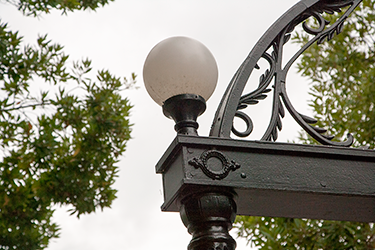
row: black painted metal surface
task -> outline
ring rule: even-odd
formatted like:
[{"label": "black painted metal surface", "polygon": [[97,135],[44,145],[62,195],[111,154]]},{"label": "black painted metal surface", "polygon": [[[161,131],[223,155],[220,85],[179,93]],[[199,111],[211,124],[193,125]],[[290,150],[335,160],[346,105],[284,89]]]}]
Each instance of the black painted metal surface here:
[{"label": "black painted metal surface", "polygon": [[[333,136],[325,134],[325,129],[312,126],[318,121],[299,113],[293,106],[286,91],[286,76],[291,66],[302,53],[313,44],[331,40],[335,35],[340,33],[347,17],[363,0],[302,0],[289,10],[273,24],[258,42],[235,74],[227,89],[217,110],[210,133],[210,137],[198,137],[196,131],[197,127],[196,118],[205,110],[205,103],[194,95],[182,95],[170,98],[163,106],[164,114],[176,121],[177,136],[156,166],[156,171],[163,176],[164,203],[162,207],[163,211],[180,211],[182,220],[193,237],[188,250],[219,249],[235,250],[235,242],[228,233],[232,226],[236,213],[243,215],[339,220],[365,222],[375,222],[375,150],[347,149],[353,142],[353,137],[349,134],[347,140],[343,142],[332,141]],[[273,102],[271,120],[260,141],[242,141],[230,139],[231,132],[240,137],[246,137],[252,132],[253,124],[251,119],[244,111],[247,107],[258,103],[267,97],[273,91]],[[303,145],[271,142],[277,140],[278,131],[282,129],[282,120],[286,109],[299,125],[320,143],[327,146]],[[283,46],[289,41],[293,28],[302,23],[303,30],[313,37],[287,62],[283,63]],[[260,77],[258,87],[247,95],[243,92],[253,69],[260,69],[258,62],[262,59],[266,60],[269,66]],[[332,25],[323,18],[322,13],[330,14],[341,12],[345,6],[345,11]],[[238,131],[233,124],[234,116],[242,119],[246,125],[245,131]],[[319,27],[311,28],[304,22],[311,17],[316,20]]]},{"label": "black painted metal surface", "polygon": [[[165,202],[161,209],[165,211],[179,211],[179,198],[204,190],[219,188],[224,188],[232,190],[236,193],[237,213],[241,215],[249,215],[340,220],[370,222],[375,222],[375,150],[349,149],[349,148],[292,144],[258,141],[241,141],[230,139],[187,136],[178,135],[174,140],[156,167],[157,172],[163,174],[163,179]],[[200,159],[203,155],[205,163],[203,167],[198,167],[193,163],[194,159]],[[228,162],[232,162],[238,166],[224,170]],[[216,175],[225,171],[228,173],[218,179]],[[214,150],[215,154],[206,154]]]},{"label": "black painted metal surface", "polygon": [[[286,89],[286,78],[289,70],[292,65],[302,53],[314,43],[322,43],[326,40],[331,40],[335,35],[341,32],[346,19],[352,12],[363,0],[304,0],[299,2],[291,8],[272,25],[265,33],[256,44],[237,71],[229,84],[225,93],[217,110],[210,133],[211,136],[220,137],[230,137],[231,132],[240,137],[247,137],[252,131],[253,123],[251,119],[243,110],[249,106],[256,104],[267,97],[270,92],[273,91],[273,103],[271,119],[267,129],[261,139],[267,141],[276,141],[278,137],[278,131],[282,129],[282,119],[285,113],[285,108],[299,125],[311,136],[323,145],[350,146],[353,142],[353,137],[349,133],[347,140],[343,142],[332,141],[334,136],[325,134],[326,129],[313,126],[317,121],[298,112],[293,106],[288,96]],[[290,40],[291,34],[295,27],[301,23],[305,32],[313,36],[284,66],[283,61],[283,49],[285,44]],[[245,95],[243,92],[254,69],[263,70],[264,73],[260,76],[258,88],[251,92]],[[330,14],[341,12],[343,7],[348,7],[337,21],[331,24],[322,16],[323,13]],[[243,131],[239,131],[234,127],[233,122],[235,116],[245,121],[247,128]],[[310,17],[314,18],[320,26],[317,28],[312,28],[307,25],[305,21]],[[259,67],[258,62],[262,59],[266,60],[270,64],[268,68],[264,70]],[[272,89],[270,83],[273,82]]]},{"label": "black painted metal surface", "polygon": [[193,94],[179,94],[181,95],[174,96],[166,100],[163,105],[163,114],[169,118],[172,118],[175,122],[175,130],[178,134],[193,135],[198,135],[197,130],[199,126],[197,122],[197,117],[205,111],[206,107],[206,103],[203,97]]},{"label": "black painted metal surface", "polygon": [[222,192],[218,190],[203,190],[200,192],[196,192],[184,198],[181,202],[182,203],[180,211],[182,221],[187,228],[189,233],[193,236],[187,250],[200,250],[204,249],[225,250],[234,250],[236,246],[235,240],[230,236],[229,231],[231,228],[236,216],[236,204],[233,199],[233,194],[226,192]]}]

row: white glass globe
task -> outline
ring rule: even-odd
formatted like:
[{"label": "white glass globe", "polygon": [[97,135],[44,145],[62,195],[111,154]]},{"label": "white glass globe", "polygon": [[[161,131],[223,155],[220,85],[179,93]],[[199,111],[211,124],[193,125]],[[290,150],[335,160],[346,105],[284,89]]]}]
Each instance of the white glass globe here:
[{"label": "white glass globe", "polygon": [[212,54],[203,44],[196,40],[186,37],[171,37],[160,42],[151,50],[145,61],[143,72],[143,77],[146,89],[154,101],[160,105],[169,98],[181,94],[194,94],[202,96],[207,101],[212,94],[216,86],[218,77],[218,70],[216,62]]}]

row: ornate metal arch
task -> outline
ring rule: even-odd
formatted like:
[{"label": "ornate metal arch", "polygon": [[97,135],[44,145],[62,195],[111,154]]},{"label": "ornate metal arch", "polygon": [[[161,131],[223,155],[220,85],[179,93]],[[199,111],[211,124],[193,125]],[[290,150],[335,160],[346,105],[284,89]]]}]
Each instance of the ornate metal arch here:
[{"label": "ornate metal arch", "polygon": [[[345,20],[363,0],[302,0],[291,8],[272,25],[260,39],[237,71],[231,81],[226,91],[216,112],[210,133],[210,136],[221,137],[230,137],[231,132],[240,137],[246,137],[252,133],[252,120],[248,115],[241,111],[249,105],[252,105],[267,97],[267,93],[272,91],[269,85],[274,78],[273,94],[273,108],[270,122],[268,127],[261,140],[270,141],[276,141],[278,136],[278,131],[282,128],[281,118],[284,117],[285,111],[284,106],[301,127],[310,135],[319,142],[324,145],[345,146],[350,146],[353,142],[353,136],[349,133],[347,140],[343,142],[339,142],[331,141],[334,136],[324,135],[326,129],[312,126],[317,121],[296,111],[288,97],[285,86],[287,74],[291,66],[304,51],[316,42],[320,45],[325,39],[331,40],[336,32],[338,35],[342,30]],[[302,23],[304,31],[314,36],[282,67],[283,46],[289,41],[291,34],[295,27]],[[269,67],[261,76],[258,88],[250,93],[243,95],[243,91],[254,68],[259,69],[258,63],[261,58],[265,59],[269,63]],[[329,22],[323,18],[322,13],[332,14],[336,12],[341,12],[342,7],[349,7],[336,22],[327,27]],[[233,125],[234,117],[238,117],[246,122],[247,127],[246,131],[242,132],[237,131]],[[305,21],[311,17],[315,18],[319,24],[319,28],[312,28],[307,25]]]}]

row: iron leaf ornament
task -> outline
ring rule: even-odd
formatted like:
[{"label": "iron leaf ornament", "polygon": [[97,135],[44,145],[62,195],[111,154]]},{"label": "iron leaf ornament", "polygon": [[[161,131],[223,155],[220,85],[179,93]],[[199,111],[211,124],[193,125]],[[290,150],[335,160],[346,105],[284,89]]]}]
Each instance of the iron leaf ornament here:
[{"label": "iron leaf ornament", "polygon": [[[315,126],[317,120],[297,112],[289,99],[286,89],[286,77],[289,70],[293,63],[298,59],[300,55],[314,43],[320,44],[326,41],[330,41],[333,37],[341,32],[347,18],[363,0],[356,0],[332,1],[326,0],[322,1],[316,0],[307,0],[299,2],[274,23],[258,42],[232,78],[217,110],[209,136],[226,137],[230,137],[231,132],[237,136],[242,137],[247,137],[253,132],[253,123],[251,119],[243,110],[249,106],[254,105],[267,98],[269,93],[273,90],[273,97],[272,112],[269,124],[261,140],[266,141],[276,141],[278,137],[278,133],[282,128],[282,119],[285,114],[285,108],[299,125],[312,137],[320,143],[324,145],[341,146],[348,147],[352,145],[353,141],[353,137],[350,133],[344,142],[331,141],[335,136],[325,134],[328,130]],[[291,34],[295,27],[301,23],[304,31],[313,36],[298,52],[294,54],[284,66],[282,65],[283,47],[290,40]],[[265,59],[268,63],[268,67],[260,77],[258,87],[250,93],[243,95],[243,91],[253,70],[255,69],[260,70],[258,63],[261,59]],[[323,17],[323,13],[332,14],[337,13],[341,13],[343,7],[348,7],[344,13],[332,24]],[[246,125],[245,131],[238,131],[233,124],[234,116],[244,121]],[[317,21],[317,27],[310,27],[306,20],[311,17]],[[269,85],[273,82],[272,86]]]}]

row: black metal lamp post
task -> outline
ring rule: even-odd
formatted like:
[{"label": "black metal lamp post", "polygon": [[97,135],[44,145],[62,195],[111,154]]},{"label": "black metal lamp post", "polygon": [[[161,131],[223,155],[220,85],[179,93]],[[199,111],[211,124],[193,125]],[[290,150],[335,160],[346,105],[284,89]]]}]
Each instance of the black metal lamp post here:
[{"label": "black metal lamp post", "polygon": [[[206,47],[198,41],[185,37],[174,37],[165,40],[156,45],[149,54],[144,65],[144,82],[149,93],[156,102],[162,105],[164,114],[176,122],[175,129],[179,136],[185,135],[197,137],[197,117],[205,111],[206,107],[205,99],[209,98],[216,86],[218,75],[217,67],[215,59]],[[234,193],[231,188],[198,186],[191,189],[186,189],[179,194],[176,201],[183,222],[193,237],[188,249],[223,249],[234,250],[236,243],[228,232],[231,228],[236,215],[236,205],[233,199]],[[196,164],[200,164],[198,159]]]},{"label": "black metal lamp post", "polygon": [[185,37],[172,37],[161,42],[152,49],[147,58],[144,67],[144,80],[147,91],[154,100],[156,102],[163,107],[163,113],[168,117],[173,119],[176,123],[175,129],[178,134],[197,135],[198,124],[196,120],[206,109],[206,101],[212,94],[216,86],[218,77],[218,71],[216,62],[210,51],[201,43],[193,39]]},{"label": "black metal lamp post", "polygon": [[[183,222],[193,236],[188,248],[190,250],[234,250],[237,244],[228,233],[237,214],[245,215],[375,222],[375,151],[349,148],[354,138],[349,134],[347,140],[343,142],[332,141],[333,136],[325,134],[325,129],[313,126],[317,121],[296,111],[288,97],[286,89],[286,76],[292,64],[313,43],[331,39],[342,30],[346,17],[360,4],[362,0],[302,0],[294,6],[275,22],[258,42],[235,74],[227,89],[217,110],[209,137],[200,137],[197,133],[197,118],[206,108],[205,102],[211,95],[216,85],[217,77],[217,68],[213,56],[202,44],[192,39],[180,37],[166,39],[153,48],[146,60],[144,68],[144,79],[146,87],[152,98],[163,107],[164,114],[176,122],[175,129],[178,134],[156,166],[156,171],[163,175],[164,197],[163,211],[179,211]],[[241,137],[247,137],[252,131],[253,121],[243,110],[266,98],[273,90],[273,105],[270,123],[260,141],[235,140],[230,138],[231,133]],[[281,121],[286,109],[304,130],[324,146],[318,146],[281,143],[276,143],[278,131],[283,127]],[[302,23],[303,29],[313,37],[286,64],[282,63],[283,47],[288,41],[294,28]],[[269,65],[260,78],[258,87],[252,92],[246,94],[242,93],[254,68],[259,69],[258,62],[263,58]],[[331,25],[321,16],[324,12],[330,14],[341,11],[342,7],[348,7],[338,20]],[[244,120],[247,126],[246,131],[238,131],[233,124],[234,116]],[[319,28],[311,28],[304,21],[310,17],[315,18],[319,24]],[[273,80],[273,89],[269,86]]]}]

